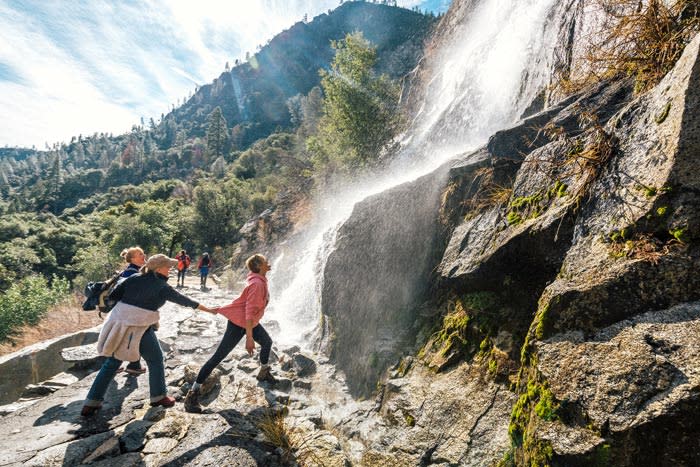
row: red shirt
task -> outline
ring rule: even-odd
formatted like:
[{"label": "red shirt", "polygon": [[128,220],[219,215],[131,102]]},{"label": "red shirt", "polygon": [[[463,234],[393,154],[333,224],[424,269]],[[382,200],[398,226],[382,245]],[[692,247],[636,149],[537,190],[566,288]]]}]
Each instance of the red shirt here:
[{"label": "red shirt", "polygon": [[243,328],[246,326],[246,320],[252,320],[253,327],[257,326],[263,315],[266,307],[269,301],[269,295],[266,277],[254,272],[250,272],[247,277],[247,284],[240,296],[233,300],[231,304],[223,306],[218,309],[218,313],[223,315],[233,323]]}]

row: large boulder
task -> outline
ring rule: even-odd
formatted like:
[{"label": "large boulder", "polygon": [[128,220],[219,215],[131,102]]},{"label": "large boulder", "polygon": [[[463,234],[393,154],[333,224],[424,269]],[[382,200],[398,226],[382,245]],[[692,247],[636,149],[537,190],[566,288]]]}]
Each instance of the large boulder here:
[{"label": "large boulder", "polygon": [[329,256],[324,270],[321,303],[324,322],[322,344],[338,367],[346,373],[350,391],[356,395],[367,395],[374,389],[380,374],[398,355],[406,345],[412,345],[414,316],[413,311],[429,288],[431,273],[441,250],[440,230],[438,226],[438,211],[442,189],[447,173],[447,165],[430,174],[366,199],[356,205],[350,218],[338,229],[335,249]]},{"label": "large boulder", "polygon": [[67,347],[80,346],[96,342],[99,334],[99,327],[87,330],[80,331],[26,347],[16,352],[0,357],[0,372],[3,376],[0,380],[0,404],[6,404],[16,401],[21,395],[26,385],[35,384],[48,379],[72,367],[74,362],[66,362],[62,357],[62,350]]},{"label": "large boulder", "polygon": [[[700,433],[700,396],[697,391],[700,386],[700,357],[696,350],[700,345],[700,302],[693,302],[666,310],[649,312],[600,330],[587,339],[581,331],[559,334],[537,345],[537,368],[549,383],[549,388],[556,400],[566,402],[559,422],[540,423],[536,431],[539,438],[551,442],[555,460],[562,465],[589,465],[604,452],[609,465],[623,466],[644,465],[700,465],[700,451],[693,448]],[[569,433],[564,442],[560,433]]]}]

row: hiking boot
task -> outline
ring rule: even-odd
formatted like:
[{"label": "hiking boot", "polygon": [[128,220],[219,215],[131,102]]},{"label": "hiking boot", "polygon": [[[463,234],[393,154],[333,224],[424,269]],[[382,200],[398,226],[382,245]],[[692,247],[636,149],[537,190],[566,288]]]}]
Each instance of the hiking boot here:
[{"label": "hiking boot", "polygon": [[131,375],[138,376],[145,373],[147,369],[142,367],[140,368],[128,368],[128,367],[124,370],[127,374]]},{"label": "hiking boot", "polygon": [[186,412],[193,413],[202,413],[203,409],[199,401],[200,392],[199,389],[194,390],[190,389],[186,395],[184,402],[184,407]]},{"label": "hiking boot", "polygon": [[164,396],[163,398],[149,404],[153,407],[156,406],[170,407],[174,406],[176,401],[173,397],[169,396]]},{"label": "hiking boot", "polygon": [[273,376],[269,366],[264,366],[262,367],[261,367],[259,372],[256,377],[257,380],[263,382],[263,381],[274,384],[278,380]]},{"label": "hiking boot", "polygon": [[92,406],[84,405],[81,410],[81,416],[86,417],[90,417],[94,415],[101,409],[101,405],[96,406]]}]

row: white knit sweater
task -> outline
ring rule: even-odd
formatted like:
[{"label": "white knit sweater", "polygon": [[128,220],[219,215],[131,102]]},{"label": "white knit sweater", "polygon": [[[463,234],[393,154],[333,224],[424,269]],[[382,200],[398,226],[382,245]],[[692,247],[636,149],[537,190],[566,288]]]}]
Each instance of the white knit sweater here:
[{"label": "white knit sweater", "polygon": [[145,309],[124,303],[120,301],[114,307],[109,314],[108,319],[103,326],[97,342],[97,350],[100,355],[111,357],[124,361],[136,361],[140,359],[139,345],[142,337],[148,327],[159,322],[159,312]]}]

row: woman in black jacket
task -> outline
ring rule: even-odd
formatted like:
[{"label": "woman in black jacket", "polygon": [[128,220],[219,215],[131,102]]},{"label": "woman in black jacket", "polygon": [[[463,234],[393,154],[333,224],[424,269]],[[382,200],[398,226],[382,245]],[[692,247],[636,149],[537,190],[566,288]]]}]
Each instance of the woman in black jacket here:
[{"label": "woman in black jacket", "polygon": [[163,355],[152,324],[159,320],[158,310],[167,300],[184,306],[215,313],[215,311],[179,293],[166,282],[171,268],[177,265],[177,261],[161,254],[157,254],[148,259],[140,272],[131,276],[119,284],[109,295],[109,299],[117,301],[102,329],[98,341],[98,352],[107,357],[96,378],[93,383],[81,412],[82,416],[90,416],[99,410],[108,387],[125,357],[143,356],[149,369],[150,406],[172,407],[176,400],[167,395]]}]

